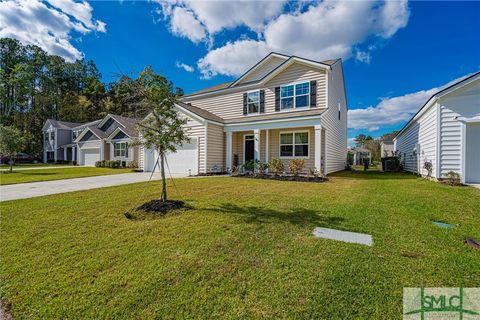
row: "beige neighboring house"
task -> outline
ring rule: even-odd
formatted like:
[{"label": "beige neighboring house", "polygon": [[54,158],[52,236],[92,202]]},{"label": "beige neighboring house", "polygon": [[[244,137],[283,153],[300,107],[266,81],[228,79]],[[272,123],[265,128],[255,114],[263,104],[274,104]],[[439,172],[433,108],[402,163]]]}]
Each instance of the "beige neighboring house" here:
[{"label": "beige neighboring house", "polygon": [[[301,158],[306,160],[306,170],[313,168],[320,170],[326,174],[343,170],[346,164],[347,136],[347,105],[342,64],[341,59],[317,61],[275,53],[271,53],[236,80],[186,95],[175,106],[179,114],[188,121],[185,127],[191,139],[190,143],[179,146],[177,152],[168,155],[167,161],[170,172],[196,174],[215,172],[228,172],[250,160],[266,162],[274,158],[280,158],[286,165],[290,159]],[[152,171],[158,157],[156,151],[141,149],[139,164],[145,171]]]}]

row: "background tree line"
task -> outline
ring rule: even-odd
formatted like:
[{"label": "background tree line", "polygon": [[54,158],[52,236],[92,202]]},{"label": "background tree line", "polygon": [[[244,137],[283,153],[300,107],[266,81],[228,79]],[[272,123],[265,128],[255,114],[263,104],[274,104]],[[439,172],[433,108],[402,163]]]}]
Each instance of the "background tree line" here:
[{"label": "background tree line", "polygon": [[[119,76],[118,80],[108,83],[102,83],[101,75],[94,62],[90,60],[78,60],[74,62],[67,62],[61,57],[48,54],[38,46],[30,45],[22,45],[19,41],[8,38],[0,38],[0,125],[5,126],[12,126],[22,131],[26,141],[25,152],[38,156],[42,153],[42,137],[41,130],[47,118],[72,122],[87,122],[101,118],[110,113],[136,118],[141,118],[148,112],[139,93],[142,86],[141,79],[125,75]],[[153,72],[150,67],[146,67],[147,72]],[[182,94],[181,88],[176,91]]]},{"label": "background tree line", "polygon": [[381,141],[391,141],[397,135],[398,131],[394,131],[389,133],[384,134],[378,138],[374,138],[370,135],[360,134],[356,136],[354,140],[355,142],[355,146],[361,148],[368,149],[371,153],[372,161],[376,162],[380,162],[381,159],[384,155],[381,154]]}]

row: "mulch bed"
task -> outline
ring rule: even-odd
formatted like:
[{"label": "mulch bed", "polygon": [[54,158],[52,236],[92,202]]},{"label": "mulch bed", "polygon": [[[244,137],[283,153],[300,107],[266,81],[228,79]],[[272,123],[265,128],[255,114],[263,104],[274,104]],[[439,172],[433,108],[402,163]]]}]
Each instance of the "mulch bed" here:
[{"label": "mulch bed", "polygon": [[238,177],[246,178],[259,179],[273,180],[286,181],[310,182],[314,182],[318,183],[325,182],[328,180],[326,178],[310,176],[300,176],[302,175],[297,176],[277,175],[260,174],[258,175],[239,175]]},{"label": "mulch bed", "polygon": [[137,208],[137,210],[139,210],[149,212],[155,212],[164,215],[170,211],[172,210],[179,209],[187,207],[186,206],[184,202],[179,200],[168,200],[164,202],[160,200],[156,199],[145,203]]}]

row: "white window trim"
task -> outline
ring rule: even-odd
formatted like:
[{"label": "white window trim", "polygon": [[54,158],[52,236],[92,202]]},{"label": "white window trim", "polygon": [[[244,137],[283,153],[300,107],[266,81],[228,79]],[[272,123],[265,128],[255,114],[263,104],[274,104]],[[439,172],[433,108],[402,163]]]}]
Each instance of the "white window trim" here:
[{"label": "white window trim", "polygon": [[[247,112],[246,116],[255,116],[260,114],[260,89],[255,89],[257,90],[251,90],[246,92],[247,96]],[[251,93],[255,93],[253,92],[258,92],[258,111],[256,112],[249,112],[248,105],[248,95]]]},{"label": "white window trim", "polygon": [[[289,112],[299,110],[306,110],[311,108],[310,104],[311,104],[310,98],[311,94],[310,87],[310,82],[313,80],[306,80],[302,81],[299,81],[282,85],[280,85],[280,112]],[[308,105],[304,107],[298,107],[297,109],[296,102],[296,85],[301,84],[305,84],[303,83],[308,83],[308,90],[309,90],[308,94],[298,95],[301,96],[308,96]],[[294,86],[292,99],[293,98],[294,103],[293,108],[289,108],[283,109],[282,106],[282,100],[281,93],[282,87],[291,86],[293,85]],[[291,97],[286,97],[282,99],[289,98]]]},{"label": "white window trim", "polygon": [[[308,130],[296,130],[294,131],[283,131],[279,132],[279,158],[282,159],[297,159],[295,158],[302,159],[310,159],[310,131]],[[295,156],[295,133],[307,133],[308,137],[308,144],[307,142],[308,148],[308,156]],[[292,142],[293,148],[293,155],[291,156],[281,156],[281,145],[282,147],[281,140],[281,135],[283,134],[293,134],[293,144]]]},{"label": "white window trim", "polygon": [[[113,143],[113,157],[116,158],[123,158],[128,159],[130,155],[130,150],[128,150],[129,155],[128,156],[126,155],[127,151],[127,149],[130,149],[129,142],[125,140],[120,140],[116,141],[112,141]],[[118,144],[123,143],[127,144],[126,145],[124,151],[125,149],[125,155],[118,155],[118,157],[115,153],[115,146],[118,142]]]}]

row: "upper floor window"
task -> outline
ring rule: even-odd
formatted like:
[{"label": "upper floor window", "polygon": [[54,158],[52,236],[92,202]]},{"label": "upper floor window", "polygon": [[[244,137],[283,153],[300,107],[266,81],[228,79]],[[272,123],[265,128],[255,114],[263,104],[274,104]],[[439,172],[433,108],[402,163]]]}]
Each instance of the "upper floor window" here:
[{"label": "upper floor window", "polygon": [[128,157],[128,143],[126,142],[116,142],[118,143],[114,143],[114,156],[117,157]]},{"label": "upper floor window", "polygon": [[50,133],[50,140],[55,141],[55,133],[56,132],[52,131]]},{"label": "upper floor window", "polygon": [[310,104],[310,82],[298,83],[300,84],[282,86],[280,89],[280,105],[282,110],[287,109],[308,107]]},{"label": "upper floor window", "polygon": [[77,131],[73,131],[72,133],[72,137],[74,141],[77,137],[78,135],[78,132]]},{"label": "upper floor window", "polygon": [[259,112],[260,100],[260,92],[258,91],[255,91],[247,93],[247,111],[249,114],[252,113],[257,113]]}]

